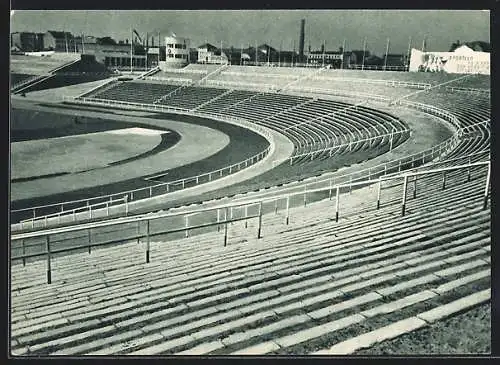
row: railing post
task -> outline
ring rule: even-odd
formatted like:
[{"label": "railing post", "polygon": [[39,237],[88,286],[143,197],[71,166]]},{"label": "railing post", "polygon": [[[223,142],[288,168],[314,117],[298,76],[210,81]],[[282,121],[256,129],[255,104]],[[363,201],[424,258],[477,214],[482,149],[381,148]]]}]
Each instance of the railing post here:
[{"label": "railing post", "polygon": [[26,258],[24,256],[26,254],[25,249],[25,240],[23,239],[21,240],[22,248],[22,253],[23,255],[22,261],[24,267],[26,264]]},{"label": "railing post", "polygon": [[211,181],[211,173],[209,173],[208,176],[208,180]]},{"label": "railing post", "polygon": [[290,200],[290,195],[287,196],[286,207],[286,225],[290,224],[289,223],[289,216]]},{"label": "railing post", "polygon": [[48,234],[46,237],[46,241],[47,259],[47,283],[50,284],[51,284],[52,281],[51,276],[51,257],[50,242],[50,238]]},{"label": "railing post", "polygon": [[337,185],[336,192],[336,197],[335,214],[335,221],[338,222],[339,214],[339,191],[340,187],[338,186]]},{"label": "railing post", "polygon": [[[220,211],[221,210],[217,209],[217,223],[221,222],[220,221]],[[218,224],[217,226],[217,230],[219,233],[220,229],[220,224]]]},{"label": "railing post", "polygon": [[262,200],[259,205],[259,211],[258,228],[258,233],[257,238],[260,239],[261,237],[262,218]]},{"label": "railing post", "polygon": [[332,196],[332,181],[330,178],[329,185],[329,200],[331,200]]},{"label": "railing post", "polygon": [[109,202],[106,202],[106,215],[109,216]]},{"label": "railing post", "polygon": [[248,205],[245,205],[245,228],[249,227],[248,226],[247,218],[248,216]]},{"label": "railing post", "polygon": [[414,176],[413,193],[413,199],[416,199],[417,193],[417,180],[418,176],[416,175]]},{"label": "railing post", "polygon": [[140,244],[140,221],[137,221],[137,231],[136,229],[137,233],[136,233],[137,235],[137,243]]},{"label": "railing post", "polygon": [[484,195],[484,198],[483,209],[487,209],[488,193],[490,183],[491,167],[491,162],[488,163],[488,168],[486,180]]},{"label": "railing post", "polygon": [[380,209],[380,205],[381,191],[381,184],[382,180],[379,176],[379,179],[377,189],[377,204],[376,208],[377,210]]},{"label": "railing post", "polygon": [[352,192],[352,175],[350,175],[349,180],[349,194],[353,193]]},{"label": "railing post", "polygon": [[401,160],[399,160],[398,168],[398,172],[402,171],[401,170]]},{"label": "railing post", "polygon": [[224,247],[228,246],[227,245],[228,228],[227,219],[228,211],[227,213],[228,208],[226,206],[225,210],[224,221],[225,219],[224,230]]},{"label": "railing post", "polygon": [[182,189],[185,189],[185,179],[183,179],[182,182]]},{"label": "railing post", "polygon": [[150,261],[150,221],[149,219],[145,222],[147,222],[146,239],[146,263],[149,263]]},{"label": "railing post", "polygon": [[307,185],[305,185],[304,188],[304,192],[303,199],[304,207],[306,207],[307,201]]},{"label": "railing post", "polygon": [[[468,167],[467,182],[470,182],[471,180],[471,170],[470,166]],[[471,159],[469,156],[469,165],[471,164]]]},{"label": "railing post", "polygon": [[89,228],[88,231],[88,253],[91,254],[91,228]]},{"label": "railing post", "polygon": [[124,197],[125,205],[125,216],[128,216],[128,197],[127,193]]},{"label": "railing post", "polygon": [[406,200],[407,182],[408,176],[406,175],[404,176],[403,189],[402,206],[402,216],[406,215],[405,214]]},{"label": "railing post", "polygon": [[89,219],[92,219],[92,207],[93,206],[89,205]]},{"label": "railing post", "polygon": [[152,197],[152,186],[150,186],[149,189],[149,196]]},{"label": "railing post", "polygon": [[442,178],[442,190],[445,190],[446,186],[446,171],[443,171]]},{"label": "railing post", "polygon": [[188,224],[189,224],[188,221],[189,216],[187,214],[185,217],[185,238],[188,238],[189,237]]}]

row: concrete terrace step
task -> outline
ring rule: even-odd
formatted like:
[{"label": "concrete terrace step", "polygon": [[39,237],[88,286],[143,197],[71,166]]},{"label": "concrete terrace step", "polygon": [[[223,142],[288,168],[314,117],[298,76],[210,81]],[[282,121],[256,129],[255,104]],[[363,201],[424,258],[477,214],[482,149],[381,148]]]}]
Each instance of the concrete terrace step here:
[{"label": "concrete terrace step", "polygon": [[441,319],[463,310],[489,301],[491,297],[491,289],[487,289],[456,300],[440,307],[435,308],[415,316],[398,321],[372,331],[368,332],[338,343],[326,350],[320,350],[311,354],[315,355],[340,355],[351,354],[358,350],[370,347],[377,343],[397,337],[423,327],[437,319]]},{"label": "concrete terrace step", "polygon": [[[149,285],[154,287],[157,286],[153,284],[155,283],[151,283],[151,281]],[[35,298],[30,298],[32,300]],[[312,247],[309,247],[310,250]],[[106,289],[109,290],[109,289],[110,288]],[[34,304],[32,303],[31,303],[29,304]],[[233,272],[233,274],[234,274],[234,273]],[[186,284],[187,284],[187,283],[186,282]],[[129,283],[129,285],[130,285],[130,284]],[[50,286],[49,285],[49,287],[50,287]],[[104,289],[103,288],[103,290],[104,290]]]},{"label": "concrete terrace step", "polygon": [[[131,246],[134,247],[134,245]],[[127,258],[130,259],[130,257]],[[126,259],[125,257],[124,260]],[[130,261],[130,260],[129,259],[129,261]]]},{"label": "concrete terrace step", "polygon": [[[253,238],[244,243],[215,248],[197,255],[218,233],[205,234],[197,247],[195,237],[176,241],[166,249],[161,249],[160,242],[152,244],[152,263],[136,265],[133,260],[143,261],[144,244],[130,243],[120,247],[97,250],[98,254],[76,254],[83,259],[72,267],[70,258],[55,259],[54,274],[58,271],[61,278],[50,285],[35,283],[45,272],[44,264],[22,267],[16,274],[13,289],[13,348],[20,353],[37,354],[72,354],[95,353],[121,354],[168,353],[194,354],[269,351],[293,351],[303,343],[309,344],[331,333],[377,318],[390,321],[395,312],[417,308],[420,303],[431,303],[434,309],[446,304],[453,295],[467,296],[488,284],[490,260],[489,213],[474,201],[479,197],[460,195],[481,194],[482,187],[474,181],[445,189],[437,195],[408,200],[415,204],[415,211],[401,218],[396,204],[377,211],[356,213],[333,224],[327,217],[314,221],[315,213],[297,210],[294,214],[311,216],[310,224],[281,234],[280,216],[273,217],[278,232],[265,231],[261,240]],[[243,225],[233,225],[236,231],[244,230]],[[351,312],[358,307],[363,310],[359,313]]]},{"label": "concrete terrace step", "polygon": [[[149,285],[156,286],[153,284],[155,283],[150,281]],[[308,244],[308,249],[310,250],[312,248],[310,244]],[[29,298],[33,300],[34,299],[36,298]],[[375,238],[376,237],[372,238],[375,239]],[[354,242],[356,242],[355,240]],[[161,270],[161,267],[160,268]],[[108,289],[109,291],[109,288]]]},{"label": "concrete terrace step", "polygon": [[[374,317],[381,313],[388,314],[413,306],[439,296],[431,290],[425,290],[420,292],[406,296],[400,299],[373,307],[369,309],[339,319],[302,330],[262,343],[241,349],[232,353],[233,355],[254,354],[281,353],[284,349],[329,335],[348,326],[362,322]],[[344,341],[327,351],[320,351],[313,354],[341,354],[352,353],[352,348],[356,348],[360,341],[373,342],[373,337],[387,339],[392,335],[396,336],[400,333],[405,333],[421,327],[414,325],[414,321],[397,321],[398,325],[392,324],[373,332],[364,338],[360,336]],[[414,318],[422,319],[422,317],[443,318],[464,309],[488,300],[490,288],[467,296],[458,300],[437,306],[421,314],[417,314]],[[421,324],[425,325],[427,321],[423,320]],[[367,294],[366,300],[370,300]]]}]

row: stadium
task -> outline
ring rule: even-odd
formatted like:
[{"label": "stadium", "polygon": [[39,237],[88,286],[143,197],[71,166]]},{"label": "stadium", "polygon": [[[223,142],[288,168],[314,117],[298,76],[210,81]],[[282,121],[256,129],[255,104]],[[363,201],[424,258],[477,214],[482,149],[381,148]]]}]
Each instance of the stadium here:
[{"label": "stadium", "polygon": [[[247,65],[224,62],[222,46],[215,62],[189,62],[184,37],[165,37],[165,52],[156,65],[132,72],[115,72],[116,63],[105,65],[84,54],[52,53],[48,56],[11,55],[10,349],[13,356],[176,355],[343,355],[414,353],[407,343],[466,321],[489,322],[491,293],[490,142],[490,77],[483,60],[457,73],[359,70],[318,63],[309,67],[271,67],[271,61]],[[490,329],[472,328],[472,333],[453,334],[461,344],[473,340],[483,353],[489,351]],[[446,344],[433,343],[439,351],[446,351]]]}]

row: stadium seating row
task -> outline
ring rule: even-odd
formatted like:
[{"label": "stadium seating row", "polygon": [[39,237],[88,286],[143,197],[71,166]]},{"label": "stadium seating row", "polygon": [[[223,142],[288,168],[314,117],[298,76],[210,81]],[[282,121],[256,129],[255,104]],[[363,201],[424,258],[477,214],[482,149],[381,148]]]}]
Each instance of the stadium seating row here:
[{"label": "stadium seating row", "polygon": [[[53,285],[43,283],[44,261],[14,266],[12,270],[12,344],[14,353],[34,355],[51,354],[266,354],[309,353],[403,319],[444,308],[458,298],[466,298],[489,289],[490,262],[489,211],[481,209],[485,168],[473,170],[469,182],[462,172],[449,173],[446,190],[441,190],[440,176],[419,177],[416,198],[409,198],[405,217],[399,216],[401,184],[384,187],[381,210],[373,210],[375,190],[368,188],[352,192],[348,200],[342,197],[344,213],[337,224],[332,224],[332,202],[326,201],[304,208],[294,208],[290,226],[284,226],[282,213],[265,220],[263,238],[257,241],[248,230],[256,225],[252,220],[247,229],[240,223],[230,226],[230,245],[223,248],[216,232],[168,242],[161,238],[153,240],[152,263],[143,265],[144,246],[135,242],[55,259]],[[409,183],[408,197],[412,197],[413,187]]]}]

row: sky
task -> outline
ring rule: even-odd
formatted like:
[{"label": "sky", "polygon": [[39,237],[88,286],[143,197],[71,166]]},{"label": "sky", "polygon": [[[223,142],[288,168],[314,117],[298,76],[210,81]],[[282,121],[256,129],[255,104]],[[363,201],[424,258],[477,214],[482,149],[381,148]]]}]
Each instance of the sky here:
[{"label": "sky", "polygon": [[94,10],[90,11],[78,10],[65,11],[51,10],[15,10],[11,16],[11,32],[22,31],[44,32],[48,30],[63,30],[78,34],[82,33],[99,37],[110,36],[117,40],[124,40],[130,37],[130,28],[136,29],[142,36],[149,32],[155,33],[155,43],[158,31],[164,36],[174,33],[178,36],[190,39],[192,48],[207,42],[220,47],[221,40],[224,47],[233,46],[237,48],[266,43],[277,49],[292,50],[294,41],[298,50],[300,19],[305,19],[305,50],[311,45],[312,50],[319,49],[324,41],[328,50],[338,50],[345,38],[347,50],[362,49],[365,36],[367,49],[378,55],[383,55],[389,38],[389,53],[407,53],[410,38],[412,47],[421,49],[424,36],[426,40],[426,51],[448,51],[452,43],[458,40],[462,42],[479,40],[490,42],[490,10],[165,10]]}]

